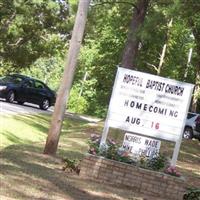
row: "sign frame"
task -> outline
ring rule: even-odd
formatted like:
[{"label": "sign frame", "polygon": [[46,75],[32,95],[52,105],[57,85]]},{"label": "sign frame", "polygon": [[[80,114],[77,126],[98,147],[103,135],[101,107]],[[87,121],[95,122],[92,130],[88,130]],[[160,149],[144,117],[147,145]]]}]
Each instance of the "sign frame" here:
[{"label": "sign frame", "polygon": [[[173,153],[172,159],[171,161],[171,165],[175,166],[177,160],[180,147],[182,139],[182,134],[184,130],[186,118],[187,116],[187,112],[189,108],[194,85],[189,83],[183,83],[190,87],[188,98],[186,105],[186,108],[184,114],[183,120],[180,131],[179,136],[174,140],[167,139],[149,135],[145,135],[145,134],[139,132],[135,132],[121,128],[119,129],[135,134],[142,135],[146,137],[154,138],[164,140],[175,142],[175,147]],[[111,106],[111,103],[114,97],[114,92],[116,89],[119,76],[120,70],[127,70],[127,73],[131,71],[133,74],[134,72],[138,73],[138,71],[136,71],[120,67],[118,67],[114,83],[113,88],[112,94],[111,96],[108,110],[107,115],[104,126],[102,136],[100,143],[100,148],[104,143],[105,145],[106,141],[109,130],[110,127],[115,128],[120,128],[118,127],[112,126],[109,121],[110,119],[111,114],[112,114],[110,110]],[[180,84],[181,82],[175,80],[157,76],[141,72],[139,72],[151,77],[153,76],[159,78],[175,82]]]}]

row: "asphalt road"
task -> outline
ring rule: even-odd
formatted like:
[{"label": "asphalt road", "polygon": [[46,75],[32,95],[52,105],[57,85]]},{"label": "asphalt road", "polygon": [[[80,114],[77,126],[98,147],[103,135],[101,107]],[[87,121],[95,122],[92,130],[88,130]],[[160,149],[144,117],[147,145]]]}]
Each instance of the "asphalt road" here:
[{"label": "asphalt road", "polygon": [[[38,105],[37,105],[26,103],[24,105],[20,105],[16,103],[7,103],[5,100],[1,99],[0,100],[0,115],[12,115],[29,114],[38,114],[43,113],[52,115],[54,107],[50,107],[49,109],[45,111],[46,110],[41,110]],[[102,120],[100,119],[88,116],[82,115],[77,114],[68,112],[66,110],[65,116],[70,118],[75,119],[92,123],[96,123],[97,122]]]},{"label": "asphalt road", "polygon": [[8,103],[1,99],[0,100],[0,113],[1,115],[8,114],[13,114],[11,115],[20,114],[32,114],[43,113],[47,113],[52,114],[53,110],[53,107],[50,108],[46,111],[39,109],[39,106],[27,103],[26,103],[23,105],[19,105],[16,103]]}]

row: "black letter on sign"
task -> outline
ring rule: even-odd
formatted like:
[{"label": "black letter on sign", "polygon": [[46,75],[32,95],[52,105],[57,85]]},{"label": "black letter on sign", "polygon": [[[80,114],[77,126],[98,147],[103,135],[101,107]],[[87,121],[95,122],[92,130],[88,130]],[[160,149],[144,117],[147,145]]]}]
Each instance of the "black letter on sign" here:
[{"label": "black letter on sign", "polygon": [[124,106],[128,106],[129,100],[125,100]]},{"label": "black letter on sign", "polygon": [[129,115],[126,119],[126,122],[130,122],[130,118]]}]

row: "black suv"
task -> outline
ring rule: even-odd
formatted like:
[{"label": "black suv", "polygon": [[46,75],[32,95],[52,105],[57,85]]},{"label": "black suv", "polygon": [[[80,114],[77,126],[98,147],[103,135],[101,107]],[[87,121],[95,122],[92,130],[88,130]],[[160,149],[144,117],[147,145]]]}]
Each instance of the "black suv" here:
[{"label": "black suv", "polygon": [[25,102],[31,103],[39,105],[40,109],[47,110],[50,106],[54,105],[56,98],[55,92],[50,89],[47,85],[40,81],[29,77],[27,76],[16,74],[11,74],[13,75],[8,75],[0,78],[0,96],[1,98],[5,98],[7,102],[14,103],[12,102],[16,101],[20,104],[22,104]]},{"label": "black suv", "polygon": [[196,113],[188,113],[186,122],[184,132],[183,134],[183,138],[189,139],[196,138],[200,140],[200,114]]}]

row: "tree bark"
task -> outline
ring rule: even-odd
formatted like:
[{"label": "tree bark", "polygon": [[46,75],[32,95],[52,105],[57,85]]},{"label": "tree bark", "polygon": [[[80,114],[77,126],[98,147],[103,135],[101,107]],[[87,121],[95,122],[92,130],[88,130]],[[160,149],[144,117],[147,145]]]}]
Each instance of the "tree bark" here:
[{"label": "tree bark", "polygon": [[71,87],[75,71],[76,64],[77,62],[77,58],[79,53],[82,40],[86,22],[88,9],[89,8],[90,0],[80,0],[79,3],[77,14],[73,31],[72,38],[70,44],[68,56],[65,63],[65,68],[63,77],[58,93],[50,128],[48,134],[44,151],[44,154],[55,155],[57,150],[59,139],[60,134],[61,130],[67,103]]},{"label": "tree bark", "polygon": [[192,104],[191,111],[193,112],[197,112],[197,109],[198,97],[200,93],[200,67],[198,67],[197,70],[196,75],[195,86],[193,95]]},{"label": "tree bark", "polygon": [[198,62],[197,60],[196,71],[195,84],[195,88],[194,90],[192,104],[191,111],[193,112],[197,112],[197,104],[199,99],[200,93],[200,31],[196,28],[193,27],[193,34],[196,42],[197,54]]},{"label": "tree bark", "polygon": [[184,80],[186,80],[188,75],[189,68],[190,62],[191,64],[191,60],[193,49],[194,48],[190,48],[189,50],[187,63],[186,68],[184,75]]},{"label": "tree bark", "polygon": [[169,39],[170,33],[170,28],[172,27],[172,23],[173,19],[171,19],[169,23],[167,25],[167,32],[166,36],[165,43],[163,46],[161,55],[159,64],[157,72],[157,75],[160,75],[161,73],[161,72],[163,65],[166,53],[166,51]]},{"label": "tree bark", "polygon": [[122,57],[122,61],[121,66],[127,68],[132,69],[136,68],[136,58],[138,50],[139,42],[140,41],[138,35],[138,33],[144,21],[144,20],[147,10],[150,0],[138,0],[138,1],[135,7],[133,15],[131,22],[127,39],[124,51]]}]

